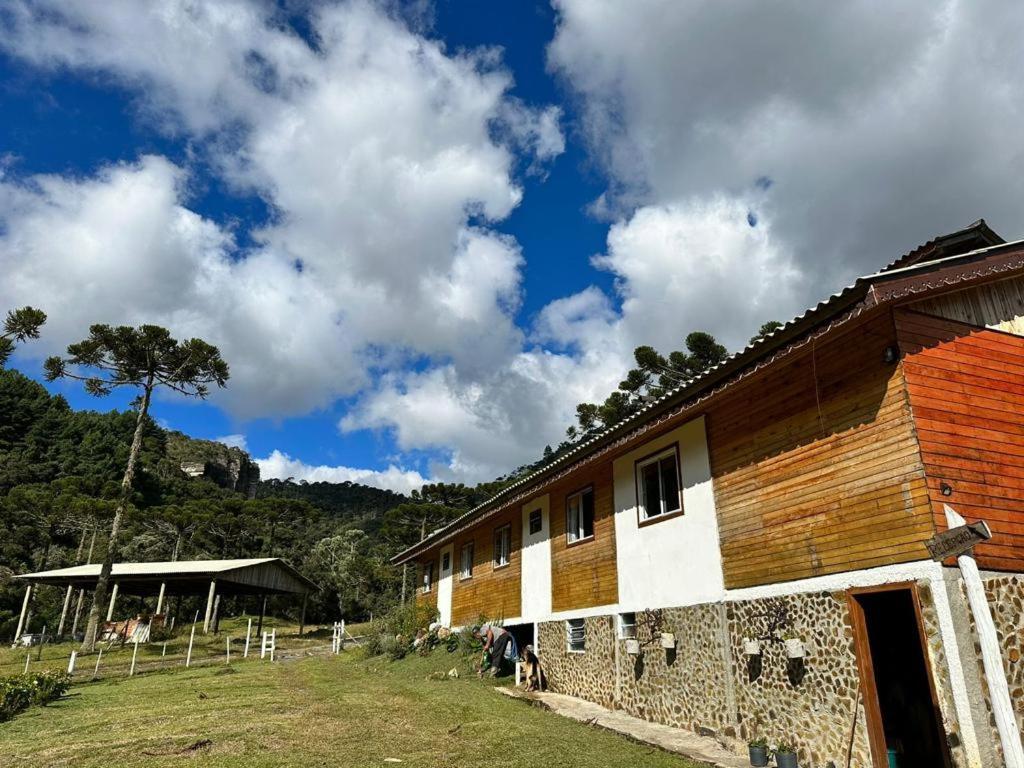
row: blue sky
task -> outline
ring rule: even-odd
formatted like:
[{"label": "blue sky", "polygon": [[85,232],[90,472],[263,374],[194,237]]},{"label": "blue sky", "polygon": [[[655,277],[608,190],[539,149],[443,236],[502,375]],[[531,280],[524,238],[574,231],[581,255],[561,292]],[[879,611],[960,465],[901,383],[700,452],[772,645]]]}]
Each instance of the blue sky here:
[{"label": "blue sky", "polygon": [[[637,343],[674,349],[689,330],[706,328],[735,350],[764,320],[783,319],[928,238],[985,216],[1006,238],[1018,235],[1022,189],[1016,119],[1022,116],[1021,42],[1010,35],[1020,11],[1005,4],[938,10],[926,2],[883,20],[859,4],[836,10],[743,2],[727,13],[717,3],[562,1],[548,2],[289,3],[219,0],[198,7],[184,2],[66,6],[46,0],[3,0],[0,17],[9,33],[0,44],[0,258],[6,275],[0,306],[41,305],[51,316],[44,339],[19,353],[15,366],[37,377],[41,358],[83,335],[89,322],[156,322],[221,345],[235,373],[228,391],[201,405],[164,398],[154,411],[163,424],[199,437],[240,439],[268,474],[365,482],[406,490],[427,479],[483,480],[513,468],[560,439],[577,401],[599,398],[621,378]],[[57,385],[76,407],[123,408],[128,396],[95,401],[73,386]],[[972,53],[979,34],[998,38],[986,59]],[[844,30],[864,30],[854,43]]]}]

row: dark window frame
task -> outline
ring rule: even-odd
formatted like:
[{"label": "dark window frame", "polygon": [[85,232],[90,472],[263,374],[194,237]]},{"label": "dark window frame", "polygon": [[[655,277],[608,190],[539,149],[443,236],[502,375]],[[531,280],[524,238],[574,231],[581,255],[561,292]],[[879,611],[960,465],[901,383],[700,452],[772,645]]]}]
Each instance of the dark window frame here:
[{"label": "dark window frame", "polygon": [[[512,528],[511,523],[507,523],[494,529],[492,537],[493,549],[492,565],[494,570],[499,570],[509,567],[511,563],[513,549],[512,532]],[[498,559],[499,552],[498,549],[500,535],[504,535],[507,532],[508,542],[507,561],[501,564]]]},{"label": "dark window frame", "polygon": [[[566,546],[571,547],[587,543],[596,540],[596,494],[594,485],[590,484],[565,496],[565,526]],[[585,535],[574,538],[570,538],[570,501],[576,497],[580,497],[581,501],[580,510],[580,526],[573,533],[586,529],[583,523],[583,516],[584,506],[581,499],[587,494],[591,495],[591,531],[589,535]]]},{"label": "dark window frame", "polygon": [[[469,541],[462,544],[460,548],[460,563],[459,580],[464,581],[473,578],[473,569],[475,557],[475,541]],[[469,555],[468,572],[466,568],[465,554],[468,549]]]},{"label": "dark window frame", "polygon": [[[676,442],[648,454],[634,461],[634,476],[636,499],[636,513],[638,528],[684,515],[685,511],[679,444]],[[670,452],[674,457],[678,502],[678,508],[674,510],[668,510],[651,515],[646,515],[646,505],[640,479],[642,467],[648,466],[656,461],[659,463],[659,481],[661,482],[660,462],[667,458]]]}]

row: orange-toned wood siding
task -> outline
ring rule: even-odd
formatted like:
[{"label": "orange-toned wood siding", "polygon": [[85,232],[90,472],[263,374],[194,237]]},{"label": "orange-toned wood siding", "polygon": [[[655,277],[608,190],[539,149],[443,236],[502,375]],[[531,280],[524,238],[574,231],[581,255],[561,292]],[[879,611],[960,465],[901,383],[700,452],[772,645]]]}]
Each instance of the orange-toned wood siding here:
[{"label": "orange-toned wood siding", "polygon": [[[430,605],[437,608],[437,583],[439,575],[439,563],[437,550],[436,550],[424,557],[415,564],[415,597],[417,604]],[[423,577],[428,563],[433,563],[433,580],[430,592],[423,592]]]},{"label": "orange-toned wood siding", "polygon": [[[618,599],[618,589],[613,504],[612,464],[610,459],[605,459],[584,471],[572,475],[550,489],[550,510],[552,589],[552,610],[563,611],[616,603]],[[594,488],[594,538],[569,545],[566,536],[566,497],[588,486]]]},{"label": "orange-toned wood siding", "polygon": [[[481,615],[491,619],[503,619],[517,617],[521,614],[521,525],[519,512],[516,508],[489,519],[457,538],[454,543],[453,558],[452,624],[459,627],[475,622]],[[511,525],[511,553],[509,566],[494,568],[494,531],[505,525]],[[460,576],[462,546],[470,541],[474,543],[474,565],[472,578],[462,580]]]},{"label": "orange-toned wood siding", "polygon": [[[985,519],[994,533],[992,540],[976,546],[975,553],[980,566],[993,569],[1024,571],[1024,337],[909,311],[898,311],[897,323],[909,394],[926,471],[936,524],[940,530],[946,529],[943,503],[948,503],[969,520]],[[953,490],[948,498],[940,493],[943,482]]]},{"label": "orange-toned wood siding", "polygon": [[726,587],[737,588],[927,558],[923,542],[934,534],[927,490],[900,365],[883,361],[884,349],[896,342],[891,316],[887,312],[801,352],[798,356],[724,394],[708,411],[709,445]]}]

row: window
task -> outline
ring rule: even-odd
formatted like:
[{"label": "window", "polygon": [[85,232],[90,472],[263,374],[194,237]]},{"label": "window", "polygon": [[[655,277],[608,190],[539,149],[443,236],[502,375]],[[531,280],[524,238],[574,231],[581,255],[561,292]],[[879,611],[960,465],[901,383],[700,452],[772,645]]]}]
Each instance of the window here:
[{"label": "window", "polygon": [[460,575],[460,579],[468,579],[472,577],[474,553],[474,546],[472,541],[463,545],[461,552]]},{"label": "window", "polygon": [[494,552],[493,556],[494,568],[499,568],[509,565],[511,552],[511,524],[500,527],[494,531]]},{"label": "window", "polygon": [[530,536],[541,532],[543,527],[542,511],[538,509],[530,513],[529,520],[529,530]]},{"label": "window", "polygon": [[592,487],[567,497],[567,541],[573,543],[594,537],[594,496]]},{"label": "window", "polygon": [[677,449],[673,446],[667,450],[638,462],[636,466],[639,515],[640,522],[682,511],[682,502],[679,480]]},{"label": "window", "polygon": [[566,621],[567,643],[567,648],[569,652],[579,652],[581,653],[585,651],[585,624],[584,619],[571,619]]},{"label": "window", "polygon": [[631,639],[636,638],[636,615],[634,611],[629,613],[623,613],[619,615],[619,639]]},{"label": "window", "polygon": [[442,575],[449,575],[451,565],[450,552],[445,551],[442,555],[442,562],[441,569]]},{"label": "window", "polygon": [[424,593],[428,593],[432,590],[433,579],[434,563],[432,562],[424,565],[423,570],[423,583],[422,590]]}]

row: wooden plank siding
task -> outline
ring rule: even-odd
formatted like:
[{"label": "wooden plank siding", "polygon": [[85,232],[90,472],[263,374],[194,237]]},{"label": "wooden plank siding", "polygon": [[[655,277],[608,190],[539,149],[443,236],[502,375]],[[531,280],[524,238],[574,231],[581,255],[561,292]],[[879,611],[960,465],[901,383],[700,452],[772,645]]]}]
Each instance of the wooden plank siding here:
[{"label": "wooden plank siding", "polygon": [[913,428],[901,365],[884,362],[885,348],[897,344],[892,318],[887,311],[857,325],[726,393],[708,407],[708,437],[726,586],[732,589],[927,558],[923,542],[935,533],[925,476]]},{"label": "wooden plank siding", "polygon": [[[550,518],[552,585],[552,610],[558,612],[612,604],[618,602],[618,587],[613,499],[612,461],[606,458],[564,479],[550,488]],[[567,497],[589,486],[594,489],[594,538],[569,545],[566,535],[566,503]]]},{"label": "wooden plank siding", "polygon": [[[521,613],[521,559],[522,537],[520,514],[515,508],[485,521],[456,539],[453,548],[452,603],[452,625],[463,626],[476,622],[481,615],[489,619],[502,619],[518,617]],[[510,563],[506,566],[494,568],[494,533],[499,527],[511,524],[511,548]],[[462,546],[471,540],[474,545],[474,564],[472,577],[467,579],[460,578]]]},{"label": "wooden plank siding", "polygon": [[[908,389],[925,466],[932,509],[938,529],[946,529],[943,504],[948,503],[970,521],[985,519],[994,533],[993,539],[974,548],[980,567],[996,570],[1024,571],[1024,337],[909,310],[897,310],[896,320]],[[944,482],[953,490],[950,496],[941,495]]]}]

